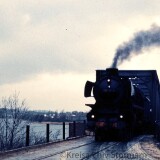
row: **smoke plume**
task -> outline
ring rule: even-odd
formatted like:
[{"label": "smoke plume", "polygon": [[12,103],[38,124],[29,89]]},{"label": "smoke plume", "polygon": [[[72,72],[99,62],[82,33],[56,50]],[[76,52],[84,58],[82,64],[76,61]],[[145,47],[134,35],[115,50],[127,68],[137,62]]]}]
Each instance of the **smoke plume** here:
[{"label": "smoke plume", "polygon": [[151,29],[144,31],[142,31],[135,33],[134,38],[129,41],[123,44],[117,48],[116,53],[113,60],[112,67],[115,68],[116,68],[118,64],[122,63],[125,59],[128,59],[131,55],[132,54],[140,54],[142,50],[152,46],[159,46],[160,44],[160,27],[156,26],[152,26]]}]

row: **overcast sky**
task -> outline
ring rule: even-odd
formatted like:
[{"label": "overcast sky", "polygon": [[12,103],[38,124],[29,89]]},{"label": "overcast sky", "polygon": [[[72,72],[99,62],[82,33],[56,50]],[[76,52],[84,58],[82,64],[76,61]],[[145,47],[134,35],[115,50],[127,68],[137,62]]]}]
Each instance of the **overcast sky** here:
[{"label": "overcast sky", "polygon": [[[26,99],[27,103],[31,109],[45,110],[58,110],[73,111],[71,110],[86,111],[90,109],[84,104],[91,101],[83,97],[85,81],[87,80],[95,81],[95,69],[104,69],[110,66],[116,50],[119,45],[133,37],[134,33],[143,30],[149,29],[152,25],[156,25],[160,26],[160,9],[159,0],[97,0],[10,0],[0,1],[0,97],[8,96],[14,93],[15,91],[20,92],[20,97]],[[159,63],[160,55],[160,47],[152,48],[133,58],[119,66],[119,69],[155,69],[160,73]]]}]

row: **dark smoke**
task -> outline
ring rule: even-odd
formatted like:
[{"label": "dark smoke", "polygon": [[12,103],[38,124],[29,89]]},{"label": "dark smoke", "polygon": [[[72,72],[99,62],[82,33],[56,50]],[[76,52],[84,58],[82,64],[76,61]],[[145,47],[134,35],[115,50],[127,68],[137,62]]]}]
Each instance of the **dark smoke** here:
[{"label": "dark smoke", "polygon": [[115,68],[116,68],[118,64],[122,63],[124,60],[129,58],[131,54],[140,54],[143,48],[144,49],[145,49],[151,46],[159,46],[160,44],[160,27],[156,26],[152,26],[151,29],[150,29],[146,31],[142,31],[135,33],[134,38],[127,42],[117,48],[116,53],[114,57],[112,67]]}]

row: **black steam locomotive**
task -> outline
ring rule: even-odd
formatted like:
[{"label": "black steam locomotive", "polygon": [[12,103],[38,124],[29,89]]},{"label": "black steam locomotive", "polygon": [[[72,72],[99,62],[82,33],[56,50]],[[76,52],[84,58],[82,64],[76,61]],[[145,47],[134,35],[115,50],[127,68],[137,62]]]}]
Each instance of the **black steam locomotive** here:
[{"label": "black steam locomotive", "polygon": [[87,124],[89,129],[95,132],[95,139],[96,141],[108,139],[119,139],[124,140],[128,139],[132,137],[136,134],[142,133],[145,125],[144,118],[144,106],[148,103],[141,90],[134,86],[129,78],[121,77],[119,75],[118,69],[113,68],[106,69],[105,75],[103,76],[94,83],[89,81],[86,82],[85,89],[84,93],[85,97],[90,97],[92,94],[95,99],[95,104],[85,104],[91,108],[90,112],[87,115]]}]

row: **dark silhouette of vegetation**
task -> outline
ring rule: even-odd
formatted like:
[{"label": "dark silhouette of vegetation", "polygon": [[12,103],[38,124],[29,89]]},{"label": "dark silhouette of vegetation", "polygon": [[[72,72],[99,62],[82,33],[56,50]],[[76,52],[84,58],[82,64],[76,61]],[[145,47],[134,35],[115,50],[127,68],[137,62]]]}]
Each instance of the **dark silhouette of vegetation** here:
[{"label": "dark silhouette of vegetation", "polygon": [[[31,122],[65,122],[63,121],[67,122],[74,121],[74,120],[78,121],[85,120],[86,118],[86,113],[84,112],[80,112],[76,111],[68,112],[60,111],[62,112],[54,111],[36,111],[24,110],[26,111],[22,113],[24,114],[20,116],[22,117],[18,117],[21,118],[23,120],[25,120]],[[6,112],[7,112],[8,119],[9,118],[13,117],[12,116],[12,109],[8,108],[9,107],[3,108],[1,106],[0,111],[0,118],[5,118]]]},{"label": "dark silhouette of vegetation", "polygon": [[60,111],[62,112],[52,111],[28,111],[24,114],[26,115],[22,118],[25,120],[33,122],[65,122],[63,121],[67,122],[76,120],[77,121],[85,120],[86,118],[86,113],[82,112],[72,111],[74,112],[68,112]]},{"label": "dark silhouette of vegetation", "polygon": [[24,144],[21,144],[23,137],[24,133],[24,129],[26,125],[28,122],[23,120],[24,116],[25,115],[27,111],[27,107],[25,106],[25,102],[24,100],[20,101],[18,97],[18,94],[15,93],[14,95],[7,98],[3,98],[0,104],[1,108],[0,113],[0,149],[2,150],[6,150],[14,148],[20,147]]}]

